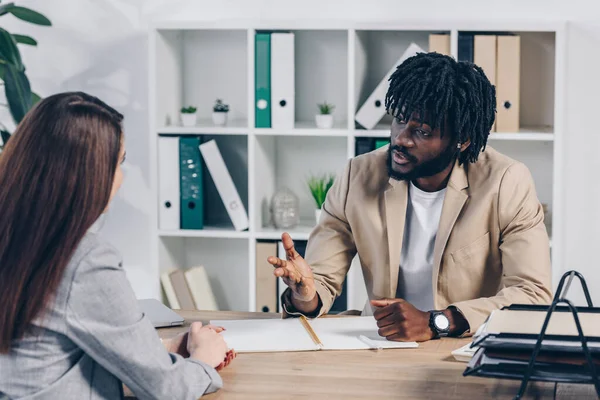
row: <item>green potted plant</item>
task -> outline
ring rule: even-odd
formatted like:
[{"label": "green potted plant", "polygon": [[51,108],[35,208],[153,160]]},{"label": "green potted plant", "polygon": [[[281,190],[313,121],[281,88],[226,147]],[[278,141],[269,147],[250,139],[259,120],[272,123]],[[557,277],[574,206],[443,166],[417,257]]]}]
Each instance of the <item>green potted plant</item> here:
[{"label": "green potted plant", "polygon": [[311,176],[308,181],[308,185],[311,193],[316,204],[315,214],[316,222],[318,223],[320,219],[322,206],[325,201],[327,193],[334,183],[335,177],[334,175],[324,175],[320,176]]},{"label": "green potted plant", "polygon": [[182,125],[185,127],[192,127],[196,125],[197,121],[197,108],[193,106],[189,106],[187,107],[182,107],[180,111],[181,121]]},{"label": "green potted plant", "polygon": [[330,129],[333,125],[333,117],[332,113],[335,107],[333,104],[328,104],[326,101],[321,104],[317,104],[320,113],[315,116],[316,122],[317,127],[321,129]]},{"label": "green potted plant", "polygon": [[229,110],[229,105],[224,103],[221,99],[217,99],[213,107],[213,111],[212,115],[213,123],[218,126],[225,126],[227,122],[227,118]]},{"label": "green potted plant", "polygon": [[[31,88],[21,56],[18,44],[37,46],[37,41],[29,36],[18,34],[11,34],[4,29],[0,28],[0,79],[4,87],[6,102],[14,123],[18,125],[29,110],[40,100],[40,96],[32,92]],[[12,2],[0,5],[0,16],[11,14],[17,18],[30,23],[43,26],[52,26],[50,20],[40,13],[25,7],[17,6]],[[0,123],[0,136],[2,140],[0,144],[0,151],[12,135],[4,123]]]}]

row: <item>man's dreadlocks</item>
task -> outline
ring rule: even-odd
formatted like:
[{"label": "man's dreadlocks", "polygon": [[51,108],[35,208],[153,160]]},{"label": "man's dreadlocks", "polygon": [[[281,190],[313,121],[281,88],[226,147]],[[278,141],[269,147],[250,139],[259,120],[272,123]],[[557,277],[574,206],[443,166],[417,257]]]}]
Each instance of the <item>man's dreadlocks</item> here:
[{"label": "man's dreadlocks", "polygon": [[397,118],[399,114],[408,119],[415,111],[433,129],[440,128],[443,136],[447,127],[460,144],[470,140],[470,147],[460,154],[459,162],[475,162],[480,154],[485,148],[490,130],[494,122],[496,109],[496,97],[495,88],[486,77],[482,69],[475,64],[463,61],[459,62],[448,56],[435,53],[419,53],[400,64],[390,78],[390,86],[386,95],[385,104],[387,112]]}]

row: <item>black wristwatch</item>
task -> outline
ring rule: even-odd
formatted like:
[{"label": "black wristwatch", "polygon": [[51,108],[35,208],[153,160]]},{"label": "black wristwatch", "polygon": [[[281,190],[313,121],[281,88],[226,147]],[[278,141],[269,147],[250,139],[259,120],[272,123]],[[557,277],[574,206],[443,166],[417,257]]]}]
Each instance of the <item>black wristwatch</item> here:
[{"label": "black wristwatch", "polygon": [[450,322],[447,316],[441,311],[435,311],[430,311],[429,326],[433,332],[435,338],[448,336],[450,329]]}]

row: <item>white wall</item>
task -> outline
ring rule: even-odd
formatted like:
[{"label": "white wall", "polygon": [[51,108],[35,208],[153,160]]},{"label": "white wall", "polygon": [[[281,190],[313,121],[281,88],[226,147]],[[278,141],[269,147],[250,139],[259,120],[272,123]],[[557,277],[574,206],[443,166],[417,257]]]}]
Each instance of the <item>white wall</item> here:
[{"label": "white wall", "polygon": [[600,22],[600,4],[595,0],[515,0],[493,1],[469,0],[439,0],[423,2],[392,0],[220,0],[216,1],[194,0],[34,0],[16,2],[43,12],[54,22],[51,28],[35,27],[8,16],[1,16],[2,26],[12,32],[32,35],[40,42],[37,49],[23,48],[24,58],[34,89],[43,96],[65,90],[83,90],[97,95],[124,113],[128,155],[125,184],[103,225],[103,232],[122,252],[129,277],[139,298],[150,294],[144,268],[149,264],[149,213],[152,202],[149,190],[147,90],[147,54],[146,25],[149,19],[156,17],[186,19],[253,18],[276,19],[325,18],[361,20],[384,19],[392,21],[395,17],[412,18],[500,19],[504,18],[568,20],[566,97],[568,107],[564,145],[565,224],[564,269],[579,269],[587,278],[596,302],[600,304],[600,271],[597,250],[600,239],[600,186],[598,182],[600,135],[597,124],[600,87],[599,67],[600,63]]}]

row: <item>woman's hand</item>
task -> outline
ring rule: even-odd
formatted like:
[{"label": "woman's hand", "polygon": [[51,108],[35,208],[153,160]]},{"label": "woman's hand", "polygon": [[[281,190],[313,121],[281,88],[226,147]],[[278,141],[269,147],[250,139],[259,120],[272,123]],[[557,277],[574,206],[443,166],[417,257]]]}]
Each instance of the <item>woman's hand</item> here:
[{"label": "woman's hand", "polygon": [[187,349],[191,357],[207,364],[215,368],[219,367],[222,368],[230,363],[236,354],[228,355],[229,350],[224,339],[220,334],[224,329],[221,327],[217,327],[209,325],[203,326],[201,322],[193,322],[188,333]]}]

